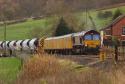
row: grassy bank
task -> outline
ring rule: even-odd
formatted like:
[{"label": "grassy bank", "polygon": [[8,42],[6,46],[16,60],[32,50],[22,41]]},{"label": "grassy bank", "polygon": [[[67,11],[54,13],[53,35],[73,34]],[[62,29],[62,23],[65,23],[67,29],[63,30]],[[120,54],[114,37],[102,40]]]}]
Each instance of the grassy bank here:
[{"label": "grassy bank", "polygon": [[[40,20],[29,20],[25,22],[21,23],[14,24],[10,25],[8,25],[6,30],[7,30],[6,34],[7,32],[7,40],[14,40],[25,39],[29,38],[30,34],[30,30],[31,31],[36,28],[41,28],[41,34],[45,33],[45,30],[47,30],[52,26],[51,21],[51,19],[44,19]],[[0,40],[4,40],[4,26],[0,26]]]},{"label": "grassy bank", "polygon": [[19,68],[21,67],[21,61],[19,59],[15,58],[0,58],[0,84],[11,84],[12,81],[16,80],[17,76],[19,72]]}]

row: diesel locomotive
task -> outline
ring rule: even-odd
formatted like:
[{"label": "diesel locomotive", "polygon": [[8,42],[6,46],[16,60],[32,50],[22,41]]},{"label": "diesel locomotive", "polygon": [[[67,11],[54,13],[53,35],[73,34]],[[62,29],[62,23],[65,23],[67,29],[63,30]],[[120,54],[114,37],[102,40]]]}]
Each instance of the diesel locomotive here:
[{"label": "diesel locomotive", "polygon": [[76,33],[74,33],[62,36],[54,37],[52,37],[44,39],[44,43],[43,40],[39,42],[42,44],[42,45],[45,52],[49,53],[53,53],[68,54],[81,54],[94,53],[98,53],[99,51],[100,46],[101,42],[100,37],[100,33],[94,30],[90,30],[88,31],[84,31]]}]

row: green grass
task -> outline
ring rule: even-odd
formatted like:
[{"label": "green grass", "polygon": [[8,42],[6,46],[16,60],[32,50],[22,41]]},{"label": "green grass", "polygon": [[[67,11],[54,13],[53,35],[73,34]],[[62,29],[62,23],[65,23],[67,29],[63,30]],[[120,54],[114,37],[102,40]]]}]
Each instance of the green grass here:
[{"label": "green grass", "polygon": [[18,74],[19,70],[21,66],[21,61],[19,59],[15,58],[0,58],[0,84],[1,84],[1,81],[4,82],[2,84],[11,84],[11,82],[15,80]]},{"label": "green grass", "polygon": [[[48,29],[48,27],[49,29],[51,25],[49,24],[51,19],[45,19],[41,20],[32,20],[25,22],[16,24],[8,25],[7,28],[7,40],[16,40],[29,38],[29,34],[32,29],[37,28],[41,28],[41,34],[45,32],[44,31]],[[4,26],[1,26],[0,29],[0,40],[4,40]]]},{"label": "green grass", "polygon": [[[92,11],[89,11],[89,13],[93,19],[94,22],[96,26],[97,30],[99,30],[105,27],[111,23],[112,21],[112,17],[110,17],[103,19],[98,18],[97,15],[99,11],[94,10],[90,10]],[[118,9],[120,9],[120,10],[124,15],[125,13],[125,6],[119,6],[121,7],[114,8],[103,10],[101,10],[102,12],[107,11],[111,11],[114,16],[114,12]],[[77,15],[79,19],[79,22],[81,22],[85,21],[86,17],[86,13],[84,12],[82,13],[80,13]],[[88,16],[87,17],[87,25],[88,29],[93,29],[93,27],[90,20]]]},{"label": "green grass", "polygon": [[125,10],[125,6],[121,6],[119,7],[114,8],[103,10],[104,11],[110,11],[114,12],[115,10],[120,9],[124,14]]}]

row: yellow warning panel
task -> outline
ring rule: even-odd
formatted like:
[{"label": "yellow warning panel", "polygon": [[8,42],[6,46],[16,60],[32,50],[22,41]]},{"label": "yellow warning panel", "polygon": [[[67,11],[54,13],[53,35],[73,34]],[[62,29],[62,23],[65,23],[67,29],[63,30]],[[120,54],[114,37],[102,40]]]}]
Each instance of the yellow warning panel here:
[{"label": "yellow warning panel", "polygon": [[104,61],[106,58],[106,52],[102,51],[100,53],[100,61]]}]

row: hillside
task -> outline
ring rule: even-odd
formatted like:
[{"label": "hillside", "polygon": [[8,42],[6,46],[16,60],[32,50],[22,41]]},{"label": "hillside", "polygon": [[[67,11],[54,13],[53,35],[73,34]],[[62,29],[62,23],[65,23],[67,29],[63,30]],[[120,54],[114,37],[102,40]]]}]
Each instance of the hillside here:
[{"label": "hillside", "polygon": [[[71,11],[74,12],[79,11],[83,11],[84,9],[84,12],[86,8],[91,9],[95,9],[102,8],[107,6],[111,6],[115,4],[125,3],[125,1],[123,0],[0,0],[0,16],[1,16],[0,20],[2,20],[3,17],[7,19],[8,20],[10,20],[22,18],[34,16],[34,17],[37,16],[41,16],[53,14],[58,14],[58,12],[64,13],[64,11],[67,10],[71,12]],[[62,10],[63,8],[64,10]]]},{"label": "hillside", "polygon": [[[49,23],[51,19],[47,20],[49,19],[42,19],[40,20],[31,20],[21,23],[14,24],[10,25],[7,26],[6,36],[7,40],[17,40],[22,39],[31,38],[31,34],[33,33],[29,33],[34,29],[42,29],[40,31],[42,36],[42,33],[44,36],[45,31],[49,30],[50,27],[51,29],[51,25],[53,24]],[[0,26],[0,40],[4,40],[4,33],[5,27],[4,26]]]},{"label": "hillside", "polygon": [[[33,34],[30,32],[34,29],[40,28],[41,37],[44,36],[50,36],[52,32],[53,25],[55,25],[55,20],[58,20],[54,18],[56,17],[51,18],[53,17],[47,17],[49,18],[44,18],[40,20],[31,20],[33,19],[28,20],[25,22],[20,23],[16,24],[8,25],[7,28],[7,40],[16,40],[20,39],[33,38],[31,34]],[[112,16],[107,18],[103,19],[98,18],[97,15],[99,11],[94,10],[90,10],[92,11],[89,11],[89,13],[91,16],[96,26],[97,31],[98,30],[104,27],[109,24],[110,24],[110,23],[112,20]],[[87,21],[86,18],[86,13],[84,12],[78,12],[80,13],[75,13],[75,17],[78,19],[77,24],[81,24],[85,22],[86,20],[87,25],[84,27],[87,29],[93,29],[92,24],[87,14]],[[120,6],[122,7],[112,8],[113,9],[100,10],[103,12],[107,11],[111,11],[114,15],[114,11],[118,9],[119,9],[123,12],[121,13],[125,13],[125,6]],[[4,40],[4,26],[0,26],[0,40]]]}]

